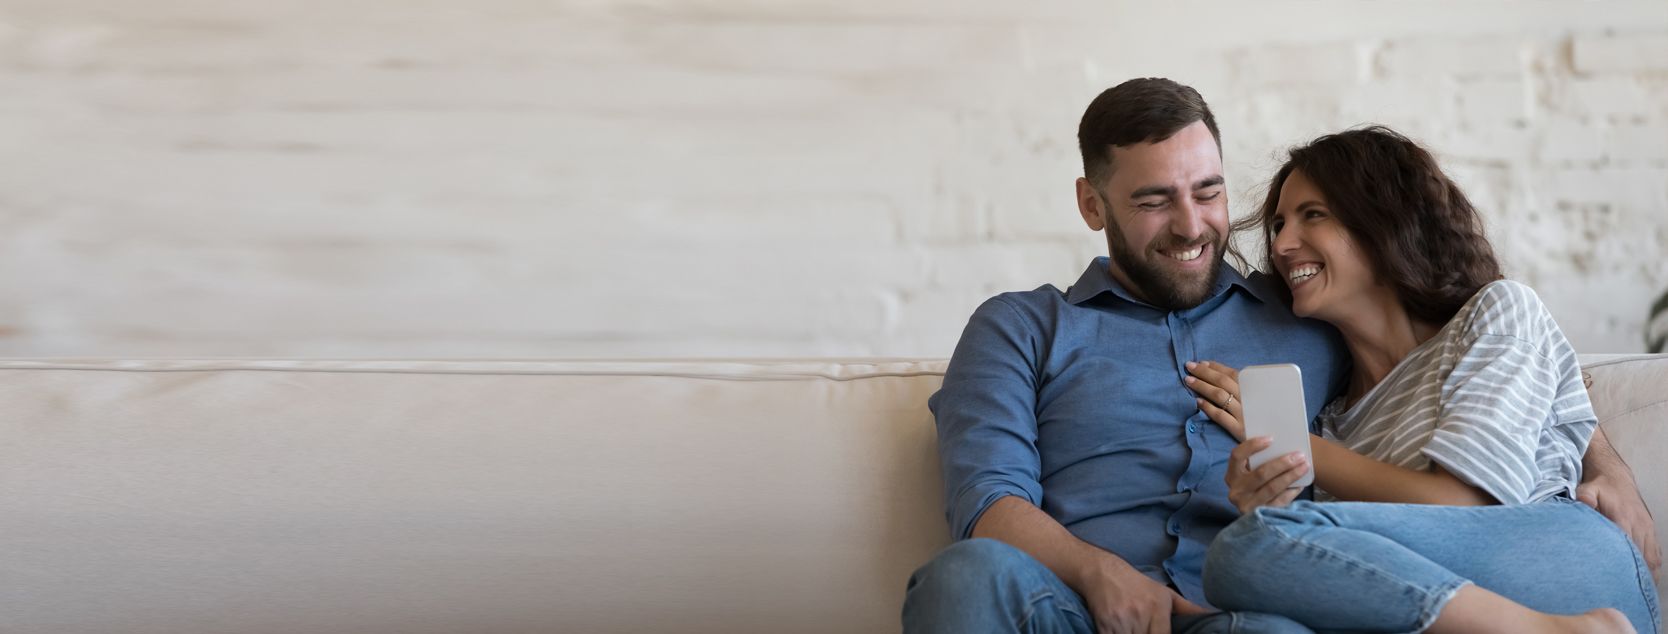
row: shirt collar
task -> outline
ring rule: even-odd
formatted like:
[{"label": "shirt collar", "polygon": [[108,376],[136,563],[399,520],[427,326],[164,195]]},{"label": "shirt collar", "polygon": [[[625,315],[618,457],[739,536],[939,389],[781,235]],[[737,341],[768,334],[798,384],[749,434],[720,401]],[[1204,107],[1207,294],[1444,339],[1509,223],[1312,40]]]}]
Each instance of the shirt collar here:
[{"label": "shirt collar", "polygon": [[[1127,301],[1143,305],[1150,305],[1136,298],[1112,277],[1109,272],[1110,258],[1105,255],[1094,259],[1076,282],[1067,290],[1067,301],[1072,304],[1079,305],[1104,293],[1110,293]],[[1235,285],[1260,302],[1267,303],[1279,300],[1269,282],[1270,278],[1259,274],[1257,280],[1248,279],[1227,263],[1223,261],[1216,285],[1211,294],[1214,298]]]}]

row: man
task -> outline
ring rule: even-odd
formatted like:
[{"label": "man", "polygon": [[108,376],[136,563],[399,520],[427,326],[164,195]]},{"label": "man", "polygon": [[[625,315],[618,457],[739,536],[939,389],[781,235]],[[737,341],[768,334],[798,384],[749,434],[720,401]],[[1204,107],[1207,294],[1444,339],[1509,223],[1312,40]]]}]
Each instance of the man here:
[{"label": "man", "polygon": [[[1224,263],[1230,232],[1219,132],[1208,106],[1195,90],[1165,79],[1136,79],[1105,91],[1090,104],[1078,129],[1085,174],[1076,183],[1079,211],[1090,230],[1105,231],[1111,257],[1098,257],[1066,292],[1050,286],[988,299],[972,316],[952,359],[942,388],[929,403],[937,419],[948,518],[957,541],[911,577],[903,618],[907,631],[1308,632],[1300,625],[1274,615],[1214,612],[1200,588],[1204,553],[1215,534],[1238,516],[1223,479],[1236,441],[1199,410],[1195,394],[1183,384],[1189,361],[1211,359],[1233,366],[1294,362],[1302,368],[1310,418],[1341,389],[1349,358],[1329,326],[1292,316],[1279,292],[1281,281],[1258,273],[1246,278]],[[1587,456],[1583,497],[1628,529],[1649,555],[1656,549],[1639,536],[1655,534],[1629,472],[1600,435]],[[1274,461],[1250,473],[1271,501],[1308,468]]]}]

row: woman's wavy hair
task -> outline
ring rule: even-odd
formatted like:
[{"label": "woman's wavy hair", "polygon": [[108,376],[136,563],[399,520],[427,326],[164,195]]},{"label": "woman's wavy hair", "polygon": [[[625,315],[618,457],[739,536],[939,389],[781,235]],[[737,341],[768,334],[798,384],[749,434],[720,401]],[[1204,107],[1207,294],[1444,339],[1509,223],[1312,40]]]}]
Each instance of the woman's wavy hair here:
[{"label": "woman's wavy hair", "polygon": [[1416,143],[1389,128],[1375,125],[1322,136],[1289,152],[1289,158],[1270,183],[1265,201],[1256,215],[1236,222],[1233,230],[1259,229],[1263,237],[1266,271],[1274,272],[1271,228],[1284,182],[1295,171],[1301,171],[1321,191],[1332,214],[1362,249],[1379,279],[1393,288],[1405,309],[1414,317],[1436,325],[1447,322],[1485,284],[1503,278],[1494,251],[1485,236],[1481,217],[1459,187],[1440,169],[1435,158]]}]

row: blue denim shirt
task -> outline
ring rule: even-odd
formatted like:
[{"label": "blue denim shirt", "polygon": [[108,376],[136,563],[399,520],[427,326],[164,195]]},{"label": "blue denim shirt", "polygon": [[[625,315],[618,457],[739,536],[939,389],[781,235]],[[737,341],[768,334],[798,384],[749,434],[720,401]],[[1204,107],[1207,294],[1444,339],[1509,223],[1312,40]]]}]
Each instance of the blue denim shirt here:
[{"label": "blue denim shirt", "polygon": [[1295,317],[1277,290],[1278,279],[1258,273],[1246,278],[1225,264],[1210,298],[1195,308],[1167,313],[1133,297],[1108,274],[1109,258],[1099,257],[1065,293],[1049,284],[1029,292],[1004,293],[984,302],[974,313],[956,348],[940,390],[928,402],[936,418],[949,521],[955,539],[967,539],[980,516],[996,499],[1013,494],[1041,508],[1078,538],[1113,553],[1153,579],[1173,586],[1189,600],[1206,606],[1200,581],[1206,548],[1216,534],[1239,515],[1227,498],[1225,466],[1236,441],[1197,408],[1194,394],[1183,384],[1188,360],[1215,360],[1236,368],[1259,364],[1294,363],[1301,367],[1308,410],[1311,420],[1342,386],[1349,357],[1334,329],[1320,322]]}]

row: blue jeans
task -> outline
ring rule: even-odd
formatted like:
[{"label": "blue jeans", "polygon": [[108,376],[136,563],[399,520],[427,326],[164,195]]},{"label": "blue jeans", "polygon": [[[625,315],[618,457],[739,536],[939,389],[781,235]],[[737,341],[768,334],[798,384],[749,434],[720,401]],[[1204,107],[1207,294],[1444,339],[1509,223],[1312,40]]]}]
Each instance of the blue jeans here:
[{"label": "blue jeans", "polygon": [[1340,502],[1322,503],[1299,501],[1286,508],[1263,507],[1229,525],[1212,543],[1205,562],[1204,583],[1208,600],[1224,609],[1254,609],[1284,615],[1321,632],[1334,630],[1416,632],[1428,627],[1459,588],[1470,582],[1544,613],[1575,614],[1606,606],[1622,611],[1640,633],[1657,632],[1660,620],[1654,584],[1641,555],[1622,531],[1596,511],[1576,501],[1560,498],[1526,505],[1470,507]]},{"label": "blue jeans", "polygon": [[[903,610],[903,624],[905,633],[932,632],[971,634],[1000,632],[1053,633],[1094,633],[1093,621],[1081,598],[1045,566],[1017,548],[992,539],[971,539],[952,544],[911,576]],[[1287,619],[1270,614],[1222,613],[1171,619],[1174,634],[1226,634],[1230,633],[1309,634],[1310,630]]]}]

